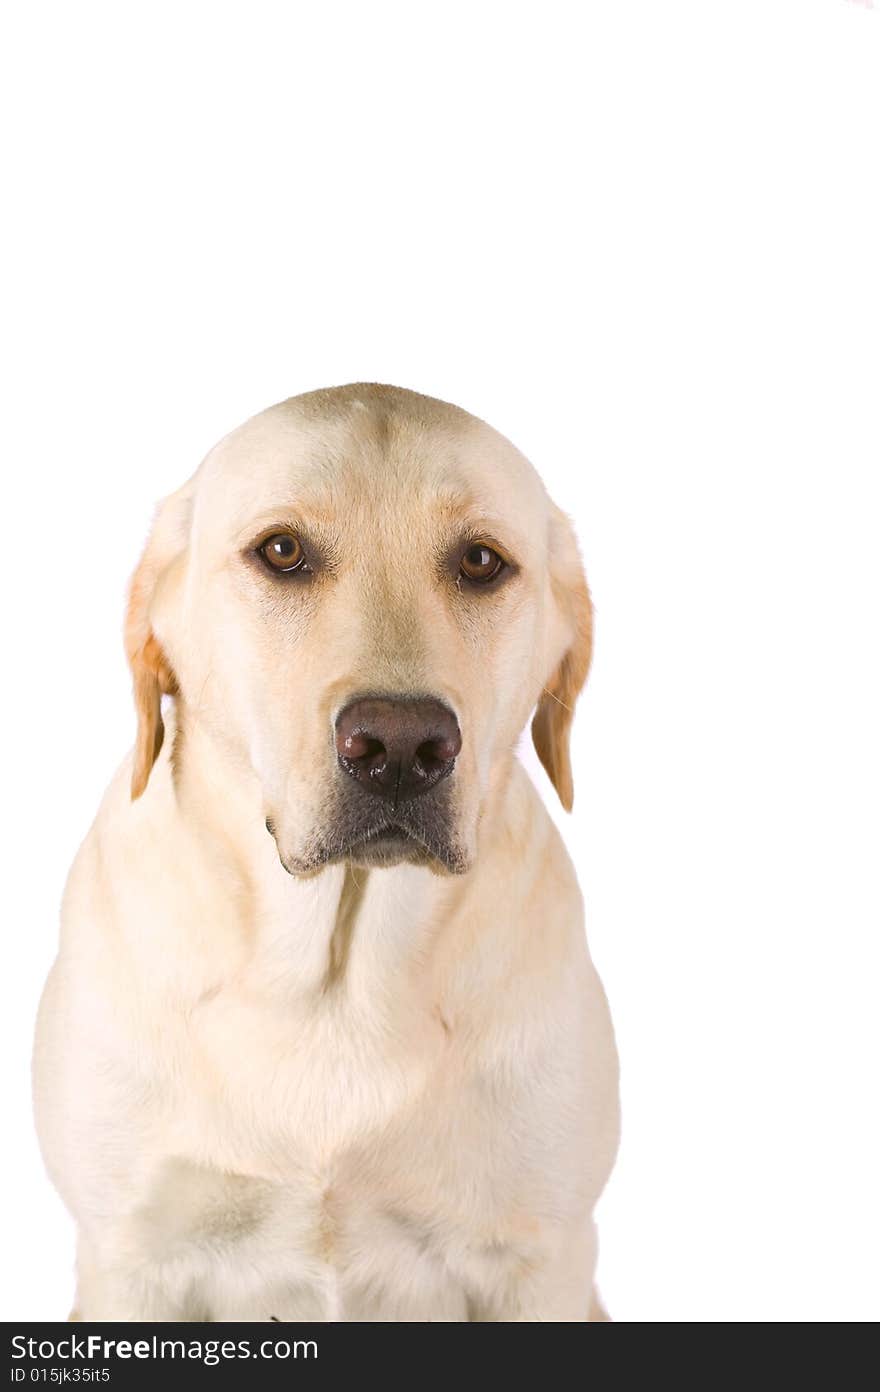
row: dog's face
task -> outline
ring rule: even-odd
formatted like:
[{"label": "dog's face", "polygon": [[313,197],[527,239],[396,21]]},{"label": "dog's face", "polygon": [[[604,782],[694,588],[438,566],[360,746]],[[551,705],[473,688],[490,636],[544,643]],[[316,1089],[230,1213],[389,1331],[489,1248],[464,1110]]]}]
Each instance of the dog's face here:
[{"label": "dog's face", "polygon": [[190,483],[164,503],[132,587],[127,632],[139,717],[132,795],[142,793],[161,741],[160,693],[171,692],[182,705],[181,729],[194,720],[258,778],[264,814],[286,870],[306,875],[341,857],[366,866],[416,861],[447,872],[466,872],[476,855],[480,819],[491,815],[493,793],[532,708],[535,745],[566,806],[572,801],[567,745],[572,709],[589,664],[590,606],[573,536],[528,462],[494,430],[453,407],[396,388],[352,387],[295,398],[249,421],[212,451]]}]

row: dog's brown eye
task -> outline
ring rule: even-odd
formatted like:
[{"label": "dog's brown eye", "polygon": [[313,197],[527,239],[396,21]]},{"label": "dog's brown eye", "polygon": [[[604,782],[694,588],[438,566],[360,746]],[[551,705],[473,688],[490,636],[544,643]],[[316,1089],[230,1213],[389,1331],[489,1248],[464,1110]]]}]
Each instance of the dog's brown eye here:
[{"label": "dog's brown eye", "polygon": [[284,573],[300,570],[304,567],[305,558],[302,546],[298,539],[290,533],[282,533],[272,536],[262,543],[259,549],[263,558],[272,569]]},{"label": "dog's brown eye", "polygon": [[480,542],[469,547],[462,557],[460,564],[460,571],[463,576],[472,581],[486,583],[495,579],[505,567],[505,563],[499,554],[491,548]]}]

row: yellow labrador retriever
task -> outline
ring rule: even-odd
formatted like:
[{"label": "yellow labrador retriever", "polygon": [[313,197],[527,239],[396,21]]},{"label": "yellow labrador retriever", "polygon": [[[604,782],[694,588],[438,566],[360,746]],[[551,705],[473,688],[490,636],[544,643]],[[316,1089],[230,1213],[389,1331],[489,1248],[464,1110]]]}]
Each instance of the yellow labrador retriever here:
[{"label": "yellow labrador retriever", "polygon": [[135,750],[112,783],[72,870],[64,899],[60,952],[40,1005],[35,1062],[36,1118],[49,1172],[79,1225],[77,1315],[84,1320],[579,1321],[606,1318],[596,1295],[594,1206],[613,1163],[618,1134],[616,1053],[605,997],[587,951],[576,876],[558,834],[513,751],[531,711],[535,746],[566,808],[573,800],[568,731],[590,660],[591,606],[572,531],[527,461],[502,436],[457,408],[401,389],[361,385],[299,396],[259,415],[216,446],[187,485],[163,502],[132,585],[126,631],[138,719]]}]

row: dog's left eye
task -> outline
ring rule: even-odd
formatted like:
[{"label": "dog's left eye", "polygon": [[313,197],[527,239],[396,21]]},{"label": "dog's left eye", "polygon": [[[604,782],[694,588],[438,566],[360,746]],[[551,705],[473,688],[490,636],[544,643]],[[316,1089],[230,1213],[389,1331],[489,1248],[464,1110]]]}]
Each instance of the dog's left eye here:
[{"label": "dog's left eye", "polygon": [[285,573],[307,569],[303,548],[297,537],[290,533],[279,533],[266,539],[259,547],[259,553],[272,570]]}]

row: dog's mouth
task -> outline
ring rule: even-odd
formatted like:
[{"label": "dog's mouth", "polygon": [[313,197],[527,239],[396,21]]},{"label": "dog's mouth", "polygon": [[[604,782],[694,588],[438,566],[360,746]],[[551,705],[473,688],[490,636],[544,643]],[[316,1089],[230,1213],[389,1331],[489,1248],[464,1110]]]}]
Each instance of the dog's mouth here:
[{"label": "dog's mouth", "polygon": [[[344,862],[359,868],[390,867],[405,863],[426,866],[442,873],[460,874],[469,868],[467,858],[445,823],[426,817],[420,821],[414,817],[410,819],[385,820],[375,823],[365,821],[339,825],[308,848],[306,855],[292,859],[280,856],[285,869],[294,874],[310,874],[330,864]],[[277,842],[276,827],[269,818],[267,828]]]},{"label": "dog's mouth", "polygon": [[473,853],[461,836],[456,790],[450,778],[423,796],[410,797],[397,806],[358,787],[341,775],[326,806],[321,823],[296,847],[270,816],[266,826],[275,839],[282,865],[290,874],[309,876],[332,864],[345,864],[365,868],[421,865],[440,875],[465,873],[470,867]]},{"label": "dog's mouth", "polygon": [[370,845],[387,843],[399,840],[414,844],[418,844],[417,840],[407,828],[401,825],[392,823],[367,834],[354,844]]},{"label": "dog's mouth", "polygon": [[427,848],[408,828],[400,824],[392,823],[369,832],[364,836],[353,839],[341,853],[355,864],[390,864],[405,860],[417,863],[427,860],[429,853]]},{"label": "dog's mouth", "polygon": [[332,859],[337,860],[343,859],[356,866],[389,866],[402,863],[427,865],[438,863],[448,870],[455,869],[458,856],[445,835],[439,835],[432,827],[431,834],[426,834],[426,828],[415,828],[397,820],[357,832],[341,844]]}]

